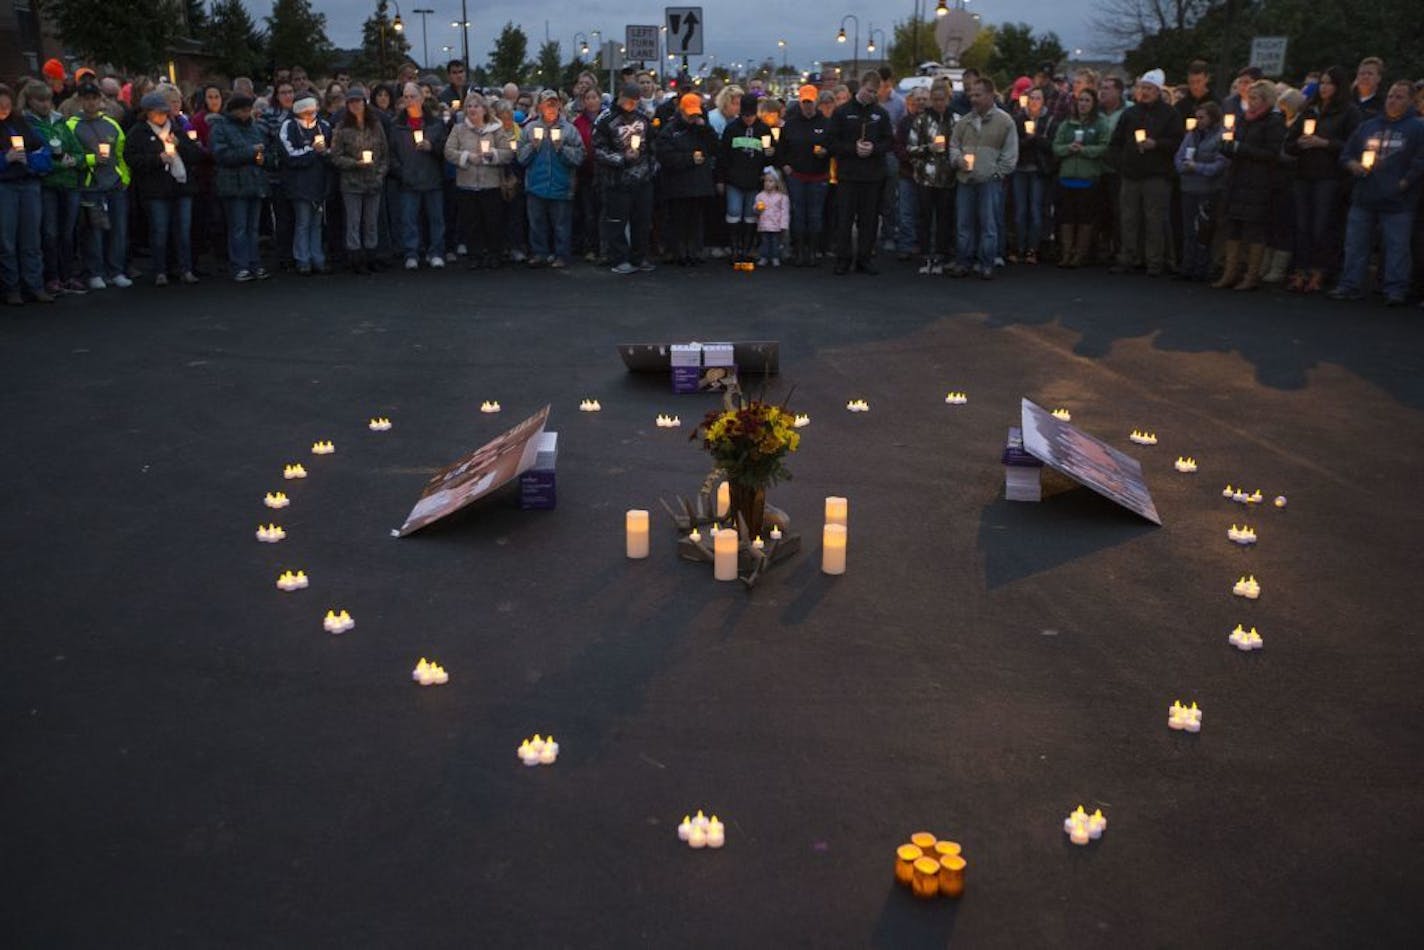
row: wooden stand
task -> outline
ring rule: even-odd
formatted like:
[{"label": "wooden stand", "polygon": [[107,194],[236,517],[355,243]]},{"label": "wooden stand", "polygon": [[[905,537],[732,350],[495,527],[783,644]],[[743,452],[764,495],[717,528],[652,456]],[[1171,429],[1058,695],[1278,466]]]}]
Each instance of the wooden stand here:
[{"label": "wooden stand", "polygon": [[[660,503],[674,521],[681,536],[678,545],[678,556],[685,560],[711,564],[716,562],[709,530],[715,526],[721,526],[711,499],[722,473],[714,469],[706,478],[694,502],[680,495],[677,500],[680,510],[676,510],[661,498]],[[801,535],[790,532],[789,515],[769,503],[765,508],[764,525],[769,532],[771,527],[778,527],[782,533],[781,539],[763,538],[764,546],[760,551],[752,546],[744,519],[737,517],[739,534],[738,578],[751,590],[764,570],[784,562],[801,551]],[[696,528],[703,536],[700,541],[693,541],[689,535]],[[720,530],[733,530],[730,526]]]}]

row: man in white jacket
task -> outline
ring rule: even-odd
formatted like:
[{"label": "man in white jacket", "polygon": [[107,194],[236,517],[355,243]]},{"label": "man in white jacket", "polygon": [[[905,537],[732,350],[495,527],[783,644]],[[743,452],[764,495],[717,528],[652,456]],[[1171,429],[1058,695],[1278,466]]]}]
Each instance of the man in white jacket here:
[{"label": "man in white jacket", "polygon": [[995,88],[991,79],[977,79],[969,91],[971,112],[954,125],[950,145],[950,159],[957,171],[957,260],[949,272],[954,277],[964,277],[973,269],[985,281],[993,278],[994,260],[1000,245],[998,208],[1001,202],[1004,183],[1013,172],[1018,162],[1018,138],[1014,120],[995,105]]}]

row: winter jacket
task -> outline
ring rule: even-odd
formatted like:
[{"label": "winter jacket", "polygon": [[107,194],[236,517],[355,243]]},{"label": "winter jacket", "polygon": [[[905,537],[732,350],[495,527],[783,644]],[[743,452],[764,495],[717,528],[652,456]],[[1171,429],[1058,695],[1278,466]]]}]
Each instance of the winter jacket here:
[{"label": "winter jacket", "polygon": [[[1336,99],[1331,101],[1322,113],[1318,105],[1303,109],[1287,132],[1284,153],[1296,160],[1295,174],[1300,181],[1318,181],[1339,178],[1345,173],[1340,165],[1340,156],[1346,143],[1363,119],[1354,105]],[[1316,121],[1315,136],[1328,140],[1328,146],[1321,148],[1301,148],[1300,139],[1304,133],[1304,124],[1309,118]]]},{"label": "winter jacket", "polygon": [[[1104,172],[1104,157],[1109,148],[1110,134],[1108,120],[1102,114],[1094,112],[1089,122],[1076,118],[1069,118],[1059,125],[1054,135],[1053,152],[1059,160],[1058,179],[1097,181]],[[1069,149],[1081,131],[1081,149],[1075,154]]]},{"label": "winter jacket", "polygon": [[596,170],[595,158],[592,135],[598,116],[590,116],[584,112],[580,112],[572,121],[580,136],[584,149],[584,160],[579,170],[579,180],[591,180]]},{"label": "winter jacket", "polygon": [[[1015,118],[1015,124],[1019,139],[1019,153],[1016,171],[1033,171],[1048,175],[1053,171],[1055,160],[1053,152],[1053,140],[1057,123],[1046,107],[1037,118],[1032,117],[1025,111],[1021,111]],[[1026,125],[1027,121],[1034,121],[1034,135],[1028,136]]]},{"label": "winter jacket", "polygon": [[53,162],[49,146],[36,128],[32,126],[19,114],[12,112],[11,116],[0,124],[0,133],[4,139],[0,142],[1,150],[7,153],[11,150],[11,139],[16,136],[23,136],[26,154],[24,163],[13,163],[0,159],[0,182],[16,182],[40,179],[52,170]]},{"label": "winter jacket", "polygon": [[[492,119],[479,129],[472,127],[467,119],[461,119],[452,128],[445,144],[445,159],[456,167],[456,187],[465,190],[483,190],[500,187],[503,177],[503,167],[514,161],[514,151],[509,142],[508,134],[498,119]],[[489,143],[487,154],[482,148],[485,142]],[[481,158],[486,153],[489,157],[487,162]]]},{"label": "winter jacket", "polygon": [[[1154,178],[1170,178],[1174,172],[1174,158],[1185,132],[1184,119],[1169,105],[1160,99],[1150,105],[1136,104],[1126,110],[1114,129],[1111,142],[1115,168],[1124,179],[1139,180]],[[1145,130],[1147,139],[1155,142],[1155,147],[1147,150],[1139,149],[1136,140],[1136,131]]]},{"label": "winter jacket", "polygon": [[[333,145],[330,151],[332,163],[339,172],[340,191],[347,194],[372,195],[382,193],[385,178],[391,164],[388,143],[383,124],[369,110],[365,126],[343,125],[335,131]],[[368,163],[361,161],[366,150],[372,152],[372,160]]]},{"label": "winter jacket", "polygon": [[[817,110],[811,119],[806,119],[798,106],[790,111],[782,129],[780,140],[777,144],[778,164],[791,169],[791,175],[805,181],[824,181],[828,179],[831,158],[830,121]],[[815,151],[818,145],[821,152]]]},{"label": "winter jacket", "polygon": [[754,192],[760,189],[764,168],[775,160],[773,145],[773,155],[767,155],[763,147],[763,141],[769,141],[771,134],[769,126],[757,119],[748,127],[743,116],[728,123],[721,139],[717,172],[719,181],[744,191]]},{"label": "winter jacket", "polygon": [[83,149],[77,137],[69,127],[66,118],[57,110],[52,110],[47,116],[41,117],[29,111],[24,114],[33,129],[48,143],[52,159],[52,167],[44,177],[43,183],[45,187],[66,190],[78,189],[80,179],[77,165],[83,153]]},{"label": "winter jacket", "polygon": [[131,171],[132,183],[139,200],[161,200],[195,195],[197,191],[196,170],[202,156],[202,150],[196,141],[192,141],[170,120],[166,134],[173,143],[178,159],[181,160],[183,180],[178,179],[179,169],[177,163],[170,165],[164,162],[164,142],[145,119],[140,121],[129,130],[125,147],[125,159]]},{"label": "winter jacket", "polygon": [[[652,181],[656,172],[651,122],[645,114],[636,109],[625,113],[620,107],[605,111],[596,121],[592,137],[600,184],[606,188],[625,188]],[[638,136],[638,146],[632,158],[628,158],[634,134]]]},{"label": "winter jacket", "polygon": [[790,205],[788,196],[783,192],[771,193],[763,191],[756,195],[756,204],[762,208],[758,213],[757,231],[768,233],[778,233],[788,229],[790,220]]},{"label": "winter jacket", "polygon": [[1424,123],[1410,110],[1397,120],[1390,120],[1385,112],[1362,123],[1352,135],[1341,155],[1342,164],[1360,160],[1365,148],[1372,148],[1377,156],[1373,169],[1368,173],[1355,179],[1351,203],[1373,212],[1392,213],[1410,211],[1418,208],[1424,173]]},{"label": "winter jacket", "polygon": [[269,180],[269,186],[279,186],[281,181],[280,168],[285,152],[281,145],[280,132],[283,125],[292,115],[291,110],[284,110],[275,105],[275,96],[271,105],[261,115],[254,118],[254,122],[263,131],[265,151],[263,169]]},{"label": "winter jacket", "polygon": [[[693,124],[679,114],[664,127],[657,138],[656,153],[661,172],[662,195],[666,198],[684,198],[707,197],[714,195],[717,178],[717,166],[720,144],[716,135],[707,123]],[[703,161],[699,166],[695,159],[695,152],[702,152]]]},{"label": "winter jacket", "polygon": [[[1185,194],[1203,195],[1219,193],[1225,185],[1225,173],[1231,164],[1222,153],[1222,128],[1219,124],[1207,130],[1199,128],[1187,133],[1173,161],[1180,176],[1180,189]],[[1190,168],[1187,156],[1187,149],[1193,149]]]},{"label": "winter jacket", "polygon": [[[332,176],[330,168],[330,148],[334,139],[330,124],[318,118],[309,130],[296,117],[288,119],[281,128],[279,138],[283,154],[281,166],[283,187],[288,199],[316,204],[323,204],[329,194]],[[328,151],[317,152],[314,143],[318,134],[324,138]]]},{"label": "winter jacket", "polygon": [[1285,186],[1285,176],[1281,166],[1281,150],[1285,136],[1284,119],[1279,113],[1269,110],[1256,118],[1242,117],[1235,125],[1233,141],[1223,141],[1221,151],[1231,159],[1224,190],[1224,214],[1227,219],[1261,224],[1271,219],[1273,193],[1279,193]]},{"label": "winter jacket", "polygon": [[[949,144],[956,118],[954,113],[948,109],[941,115],[927,107],[912,119],[906,141],[906,150],[913,168],[914,181],[921,186],[941,188],[952,187],[956,184],[955,170],[949,156]],[[943,148],[938,150],[934,148],[935,139],[943,137]]]},{"label": "winter jacket", "polygon": [[[68,120],[67,124],[82,146],[85,169],[81,176],[81,187],[98,190],[121,190],[127,188],[130,180],[130,173],[124,157],[125,134],[117,121],[102,112],[92,119],[81,115]],[[100,146],[105,144],[109,147],[109,158],[106,163],[98,160]]]},{"label": "winter jacket", "polygon": [[430,144],[427,151],[417,146],[411,120],[407,112],[401,110],[390,127],[390,161],[392,175],[404,191],[430,191],[442,188],[444,167],[443,155],[447,132],[437,115],[429,110],[424,110],[420,119],[420,131],[425,143]]},{"label": "winter jacket", "polygon": [[[974,110],[956,122],[950,137],[950,157],[957,170],[956,177],[960,183],[982,184],[991,180],[1008,178],[1017,166],[1019,145],[1014,120],[1001,109],[994,107],[983,116]],[[975,160],[973,171],[960,167],[960,161],[965,154],[974,154]]]},{"label": "winter jacket", "polygon": [[254,121],[238,122],[229,113],[220,116],[210,115],[208,119],[213,156],[217,167],[215,182],[217,196],[224,198],[265,198],[269,192],[266,174],[255,160],[255,148],[263,145],[263,160],[267,159],[263,131]]},{"label": "winter jacket", "polygon": [[[885,155],[894,147],[894,130],[889,114],[877,102],[865,107],[855,98],[833,111],[830,121],[831,151],[836,160],[836,180],[843,182],[881,182],[887,175],[887,162]],[[856,144],[863,139],[870,142],[874,148],[868,157],[862,158],[857,154]]]},{"label": "winter jacket", "polygon": [[582,140],[576,128],[566,119],[560,117],[551,125],[544,123],[542,119],[536,119],[527,126],[516,153],[518,162],[525,168],[525,187],[528,194],[548,200],[571,200],[574,195],[577,171],[585,156]]}]

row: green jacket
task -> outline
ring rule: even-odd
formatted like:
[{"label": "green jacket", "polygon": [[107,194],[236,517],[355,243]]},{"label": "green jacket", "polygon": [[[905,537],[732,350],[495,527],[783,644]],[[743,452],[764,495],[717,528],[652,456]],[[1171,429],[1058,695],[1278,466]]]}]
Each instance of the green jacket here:
[{"label": "green jacket", "polygon": [[[80,186],[77,164],[83,161],[83,148],[78,139],[68,125],[66,117],[55,108],[48,117],[42,118],[29,110],[24,114],[37,133],[47,141],[54,158],[52,170],[42,179],[43,186],[67,190],[75,190]],[[67,164],[66,159],[73,160]]]},{"label": "green jacket", "polygon": [[[127,189],[130,181],[130,172],[124,157],[126,135],[119,123],[101,112],[97,117],[90,119],[82,115],[67,119],[67,127],[77,138],[82,148],[78,157],[82,156],[85,170],[80,182],[81,187],[98,189],[106,191]],[[109,145],[109,159],[101,164],[97,159],[101,145]]]},{"label": "green jacket", "polygon": [[[1058,175],[1059,179],[1080,179],[1096,181],[1104,171],[1103,156],[1109,144],[1110,134],[1108,120],[1099,113],[1088,124],[1076,118],[1068,118],[1060,124],[1053,143],[1053,153],[1060,161]],[[1076,154],[1070,153],[1069,148],[1075,141],[1075,132],[1082,131],[1082,149]]]}]

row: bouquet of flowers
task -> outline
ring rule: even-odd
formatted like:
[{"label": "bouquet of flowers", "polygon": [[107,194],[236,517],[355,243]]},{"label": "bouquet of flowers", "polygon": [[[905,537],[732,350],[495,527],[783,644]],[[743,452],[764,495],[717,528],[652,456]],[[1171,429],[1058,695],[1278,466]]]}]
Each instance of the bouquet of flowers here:
[{"label": "bouquet of flowers", "polygon": [[794,426],[795,416],[782,407],[757,400],[749,400],[738,406],[709,412],[692,436],[694,440],[701,438],[703,446],[726,476],[734,490],[738,487],[755,491],[792,477],[784,462],[787,455],[797,450],[801,436]]}]

